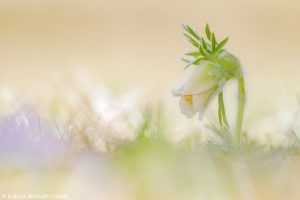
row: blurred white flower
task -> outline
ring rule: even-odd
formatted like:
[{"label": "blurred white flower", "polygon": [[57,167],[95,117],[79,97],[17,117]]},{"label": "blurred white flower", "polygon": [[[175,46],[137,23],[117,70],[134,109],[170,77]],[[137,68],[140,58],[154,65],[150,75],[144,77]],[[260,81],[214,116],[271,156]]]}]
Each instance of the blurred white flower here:
[{"label": "blurred white flower", "polygon": [[67,104],[70,108],[70,119],[68,123],[70,124],[69,131],[73,134],[72,146],[76,151],[78,150],[93,149],[94,151],[105,152],[121,143],[125,141],[132,140],[136,137],[137,130],[143,121],[144,120],[139,106],[141,98],[140,98],[142,90],[135,90],[124,94],[120,96],[115,96],[103,86],[92,85],[89,87],[81,88],[79,85],[72,98],[74,100],[72,104],[69,101]]},{"label": "blurred white flower", "polygon": [[130,139],[134,139],[135,135],[134,134],[136,129],[141,123],[143,119],[142,115],[138,107],[140,98],[141,92],[137,91],[128,92],[120,97],[114,99],[107,91],[103,92],[99,93],[95,93],[91,95],[92,104],[97,114],[100,118],[100,122],[102,126],[110,130],[110,137],[114,137],[114,138],[123,140]]},{"label": "blurred white flower", "polygon": [[290,144],[290,142],[295,142],[295,138],[299,140],[300,136],[300,109],[291,109],[289,110],[284,110],[279,112],[274,115],[258,120],[250,124],[246,129],[248,133],[250,139],[259,141],[264,144],[268,144],[274,146],[285,146]]}]

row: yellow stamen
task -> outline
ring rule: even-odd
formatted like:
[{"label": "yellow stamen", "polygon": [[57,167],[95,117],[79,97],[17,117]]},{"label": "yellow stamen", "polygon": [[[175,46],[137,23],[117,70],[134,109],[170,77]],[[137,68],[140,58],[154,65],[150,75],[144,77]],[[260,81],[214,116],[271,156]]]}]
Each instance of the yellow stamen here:
[{"label": "yellow stamen", "polygon": [[186,102],[192,106],[193,102],[192,101],[192,95],[185,95],[184,98]]}]

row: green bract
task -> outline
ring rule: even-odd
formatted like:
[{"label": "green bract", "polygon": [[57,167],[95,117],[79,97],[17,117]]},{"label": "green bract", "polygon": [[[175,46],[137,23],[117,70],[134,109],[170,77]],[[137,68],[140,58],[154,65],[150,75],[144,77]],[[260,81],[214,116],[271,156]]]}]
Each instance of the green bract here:
[{"label": "green bract", "polygon": [[225,78],[226,80],[230,80],[238,75],[240,71],[240,63],[238,59],[232,54],[226,51],[224,47],[227,42],[229,38],[228,37],[221,41],[222,42],[217,42],[216,38],[214,33],[210,31],[209,25],[206,25],[205,32],[206,34],[207,42],[204,37],[199,36],[191,27],[187,25],[183,25],[183,28],[187,31],[184,34],[187,39],[193,46],[198,50],[189,52],[184,55],[188,56],[193,58],[191,59],[187,59],[183,58],[184,61],[188,63],[185,69],[192,65],[198,66],[201,62],[206,61],[210,61],[214,63],[220,65],[213,70],[212,74],[219,76],[221,79]]}]

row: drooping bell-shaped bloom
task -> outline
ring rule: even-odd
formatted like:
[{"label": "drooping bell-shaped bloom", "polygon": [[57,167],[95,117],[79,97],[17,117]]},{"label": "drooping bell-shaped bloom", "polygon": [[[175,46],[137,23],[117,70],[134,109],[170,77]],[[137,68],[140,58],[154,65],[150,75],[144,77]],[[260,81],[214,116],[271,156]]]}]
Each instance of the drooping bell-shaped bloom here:
[{"label": "drooping bell-shaped bloom", "polygon": [[204,112],[209,104],[219,91],[222,86],[217,76],[213,73],[219,66],[213,62],[207,61],[202,61],[199,65],[195,67],[193,72],[191,76],[185,81],[181,87],[173,92],[174,96],[179,96],[181,97],[180,101],[180,105],[181,111],[185,116],[189,118],[193,117],[196,113],[199,113],[199,118],[201,119]]}]

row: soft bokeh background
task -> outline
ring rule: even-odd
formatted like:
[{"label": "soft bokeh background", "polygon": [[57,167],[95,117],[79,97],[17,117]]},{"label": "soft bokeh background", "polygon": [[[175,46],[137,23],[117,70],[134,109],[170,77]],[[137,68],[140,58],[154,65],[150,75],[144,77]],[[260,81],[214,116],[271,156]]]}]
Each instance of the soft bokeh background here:
[{"label": "soft bokeh background", "polygon": [[[74,77],[84,76],[106,86],[114,92],[124,92],[133,88],[144,88],[150,93],[149,98],[155,98],[166,101],[171,105],[175,105],[179,99],[172,98],[170,90],[187,77],[190,71],[182,71],[183,64],[179,58],[190,47],[181,34],[182,30],[181,23],[187,23],[202,30],[207,21],[220,39],[228,35],[232,38],[228,44],[228,49],[236,54],[241,60],[245,68],[248,91],[248,105],[247,118],[250,122],[255,118],[264,117],[297,105],[297,95],[300,89],[298,82],[300,61],[299,57],[300,33],[300,2],[296,0],[283,1],[277,0],[254,0],[250,1],[218,0],[191,0],[187,1],[175,0],[153,0],[149,1],[131,0],[112,0],[108,1],[85,0],[79,1],[45,0],[41,1],[35,0],[0,0],[0,85],[22,95],[29,95],[44,91],[50,86],[59,88],[74,82]],[[231,98],[227,97],[229,104],[233,105]]]},{"label": "soft bokeh background", "polygon": [[[299,49],[300,41],[300,1],[258,0],[247,1],[237,0],[148,0],[7,0],[0,0],[0,194],[0,199],[4,193],[55,193],[68,195],[68,199],[80,200],[85,199],[138,199],[206,199],[299,199],[300,112],[296,108],[298,104],[300,65]],[[182,71],[184,65],[179,58],[190,47],[182,35],[181,23],[189,24],[201,31],[208,22],[219,40],[229,35],[230,41],[227,47],[240,58],[244,66],[248,99],[246,111],[245,132],[258,135],[265,134],[264,142],[271,145],[265,147],[250,140],[241,146],[235,144],[225,130],[213,133],[224,142],[219,144],[212,140],[207,140],[205,132],[194,127],[192,122],[181,115],[177,105],[178,99],[171,96],[171,89],[190,75],[190,70]],[[232,124],[234,119],[236,96],[235,86],[233,82],[226,87],[225,98]],[[187,136],[172,140],[176,133]],[[216,116],[216,112],[208,112],[206,117]],[[140,110],[140,104],[152,103]],[[216,110],[216,106],[211,106],[210,111]],[[195,117],[196,125],[200,124]]]}]

